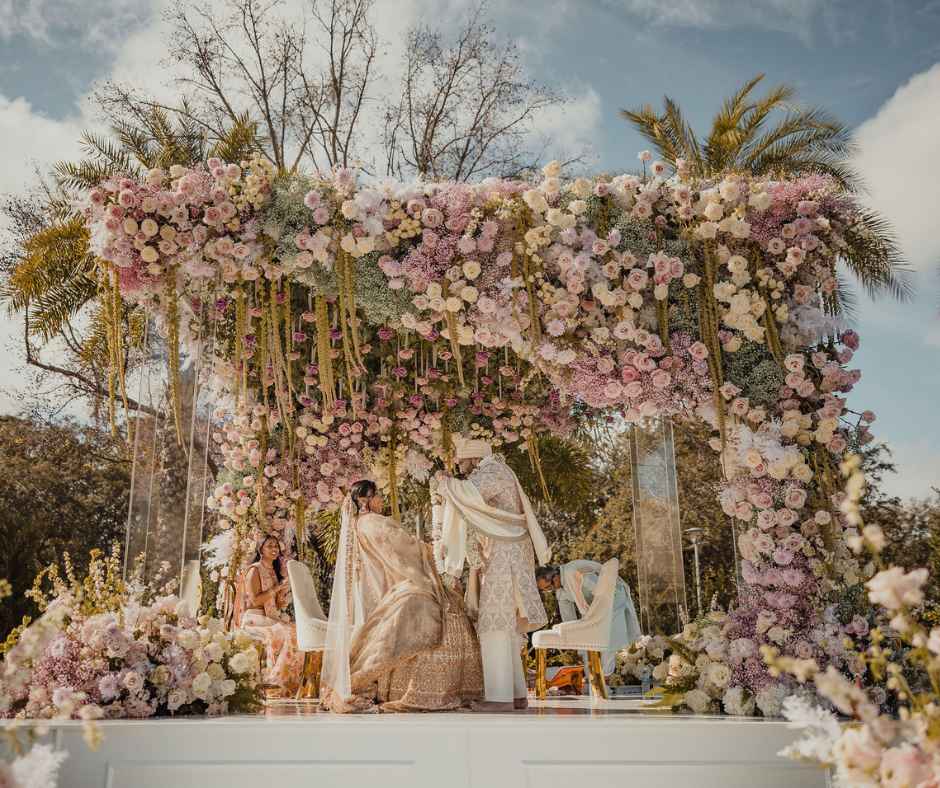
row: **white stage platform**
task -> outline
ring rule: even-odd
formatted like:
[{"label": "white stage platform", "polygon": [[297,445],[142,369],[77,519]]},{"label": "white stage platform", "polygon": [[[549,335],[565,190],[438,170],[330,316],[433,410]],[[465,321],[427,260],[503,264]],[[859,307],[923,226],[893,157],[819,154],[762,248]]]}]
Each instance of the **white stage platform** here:
[{"label": "white stage platform", "polygon": [[643,701],[623,700],[592,707],[587,700],[558,699],[534,704],[526,713],[482,715],[470,713],[340,716],[318,713],[312,704],[279,703],[268,707],[265,715],[142,721],[103,722],[104,743],[97,752],[88,751],[77,723],[54,723],[49,733],[70,753],[59,788],[400,788],[640,788],[825,788],[827,781],[824,771],[782,759],[775,754],[797,736],[784,722],[677,715],[643,710]]}]

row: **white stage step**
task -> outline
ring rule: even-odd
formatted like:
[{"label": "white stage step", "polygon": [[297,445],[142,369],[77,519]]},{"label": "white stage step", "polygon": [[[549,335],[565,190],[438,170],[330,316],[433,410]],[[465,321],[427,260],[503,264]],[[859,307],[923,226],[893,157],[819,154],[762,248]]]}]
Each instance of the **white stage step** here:
[{"label": "white stage step", "polygon": [[521,714],[481,715],[468,713],[344,716],[315,713],[312,706],[289,704],[274,706],[263,716],[141,721],[112,721],[101,723],[105,739],[97,753],[87,750],[77,723],[52,724],[51,734],[71,752],[59,788],[359,788],[670,788],[824,788],[828,782],[822,770],[784,760],[775,754],[797,736],[784,722],[684,716],[638,711],[638,701],[614,701],[593,710],[587,700],[557,700]]}]

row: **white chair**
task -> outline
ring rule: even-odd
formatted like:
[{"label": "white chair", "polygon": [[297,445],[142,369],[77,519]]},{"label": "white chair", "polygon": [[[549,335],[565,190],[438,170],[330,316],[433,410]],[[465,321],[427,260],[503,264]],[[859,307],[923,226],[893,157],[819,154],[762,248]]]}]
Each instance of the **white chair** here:
[{"label": "white chair", "polygon": [[327,631],[327,619],[320,604],[312,575],[308,567],[300,561],[290,560],[287,565],[294,606],[297,640],[298,648],[305,653],[303,676],[296,698],[318,697],[323,652],[325,647]]},{"label": "white chair", "polygon": [[201,605],[202,585],[200,567],[200,563],[198,559],[186,561],[182,569],[180,581],[180,600],[187,615],[193,618],[198,617]]},{"label": "white chair", "polygon": [[592,603],[583,619],[556,624],[553,628],[535,632],[531,640],[536,651],[536,693],[539,700],[546,697],[546,649],[587,651],[588,657],[588,667],[593,697],[607,699],[608,695],[601,662],[601,652],[609,649],[614,598],[618,579],[619,563],[618,559],[611,559],[603,565],[594,592]]}]

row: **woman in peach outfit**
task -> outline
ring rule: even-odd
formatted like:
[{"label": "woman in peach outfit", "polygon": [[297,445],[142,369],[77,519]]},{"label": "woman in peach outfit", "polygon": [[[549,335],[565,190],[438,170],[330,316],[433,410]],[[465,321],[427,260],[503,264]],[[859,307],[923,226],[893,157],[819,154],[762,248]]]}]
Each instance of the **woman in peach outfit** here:
[{"label": "woman in peach outfit", "polygon": [[281,546],[276,536],[266,536],[258,546],[254,561],[244,572],[236,602],[235,625],[253,638],[263,643],[265,651],[264,683],[276,687],[285,695],[291,694],[297,689],[303,669],[303,653],[297,649],[295,626],[286,612],[290,594],[289,582],[281,566]]}]

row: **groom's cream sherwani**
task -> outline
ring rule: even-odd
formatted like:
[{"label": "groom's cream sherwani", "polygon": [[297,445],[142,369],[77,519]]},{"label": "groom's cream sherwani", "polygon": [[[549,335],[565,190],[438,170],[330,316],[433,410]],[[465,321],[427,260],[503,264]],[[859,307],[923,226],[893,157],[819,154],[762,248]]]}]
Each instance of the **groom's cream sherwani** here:
[{"label": "groom's cream sherwani", "polygon": [[547,616],[534,577],[536,554],[543,563],[550,557],[547,544],[528,501],[514,473],[498,455],[484,457],[465,482],[454,479],[444,479],[438,489],[444,504],[439,511],[443,564],[448,573],[459,576],[465,562],[482,570],[477,625],[483,659],[485,696],[488,701],[507,702],[526,696],[526,684],[521,662],[519,645],[520,623],[523,631],[533,631],[547,624]]}]

